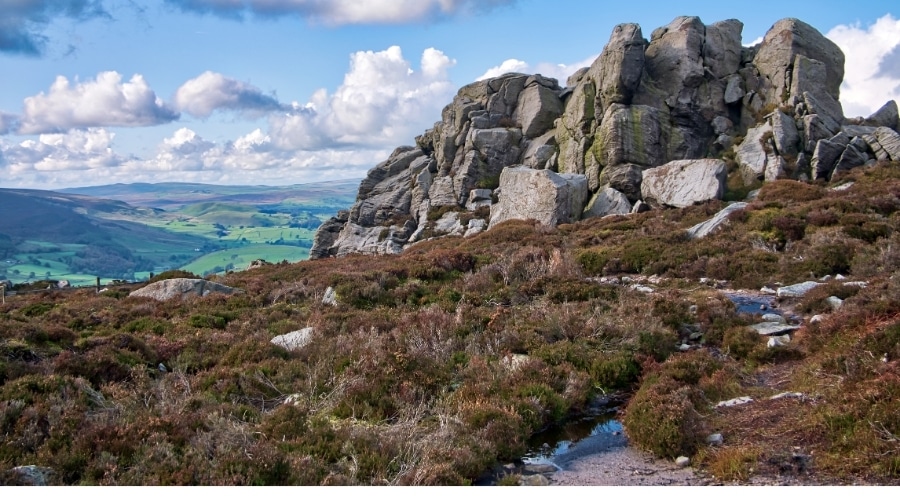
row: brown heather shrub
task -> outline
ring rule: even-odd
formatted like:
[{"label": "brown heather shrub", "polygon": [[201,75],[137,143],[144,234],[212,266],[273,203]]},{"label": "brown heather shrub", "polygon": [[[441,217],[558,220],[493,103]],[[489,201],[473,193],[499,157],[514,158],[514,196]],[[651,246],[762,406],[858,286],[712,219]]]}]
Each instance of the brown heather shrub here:
[{"label": "brown heather shrub", "polygon": [[776,202],[785,202],[789,201],[798,202],[806,202],[816,200],[825,196],[827,192],[824,188],[813,184],[791,180],[777,180],[779,181],[765,183],[762,187],[758,197],[758,201],[763,202],[775,201]]}]

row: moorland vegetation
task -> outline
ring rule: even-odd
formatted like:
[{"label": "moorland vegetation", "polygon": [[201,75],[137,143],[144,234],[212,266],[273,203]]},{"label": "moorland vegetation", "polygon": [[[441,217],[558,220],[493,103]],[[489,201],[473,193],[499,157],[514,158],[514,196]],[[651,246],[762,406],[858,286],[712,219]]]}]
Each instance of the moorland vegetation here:
[{"label": "moorland vegetation", "polygon": [[[715,215],[727,202],[715,200],[685,208],[590,219],[553,228],[528,221],[508,221],[470,238],[446,237],[418,243],[399,255],[353,256],[275,265],[210,278],[245,292],[166,302],[127,296],[137,285],[65,293],[54,291],[5,298],[0,317],[0,483],[21,482],[13,467],[31,465],[47,468],[50,484],[145,485],[381,485],[467,485],[498,462],[521,458],[530,435],[579,416],[598,396],[616,394],[625,399],[620,418],[633,445],[662,457],[691,456],[697,470],[738,485],[759,474],[790,475],[814,484],[900,484],[900,164],[884,162],[812,183],[784,180],[766,183],[747,207],[732,214],[727,225],[705,238],[688,239],[686,229]],[[832,279],[801,298],[781,301],[804,318],[821,313],[820,322],[805,321],[787,345],[773,347],[747,326],[760,320],[757,314],[739,314],[720,287],[751,290],[840,274],[867,285],[850,287]],[[271,343],[272,337],[312,327],[308,344],[292,351]],[[716,409],[716,402],[749,395],[754,404]],[[715,431],[726,436],[721,446],[709,447],[704,438]],[[650,291],[624,285],[622,278],[651,284]],[[329,287],[335,292],[337,305],[322,302]],[[800,469],[791,461],[799,455],[812,458]],[[837,311],[826,300],[833,295],[844,301]],[[803,397],[767,399],[787,391]]]}]

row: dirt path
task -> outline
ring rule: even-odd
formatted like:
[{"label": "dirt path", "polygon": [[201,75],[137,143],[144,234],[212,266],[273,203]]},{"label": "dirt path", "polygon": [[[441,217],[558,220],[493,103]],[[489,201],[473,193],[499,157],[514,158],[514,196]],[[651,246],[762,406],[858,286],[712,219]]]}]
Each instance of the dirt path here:
[{"label": "dirt path", "polygon": [[621,486],[706,485],[710,482],[694,474],[691,468],[680,468],[670,461],[661,460],[628,446],[627,440],[622,433],[600,433],[577,442],[564,452],[555,456],[550,463],[561,469],[550,476],[550,485],[577,486]]}]

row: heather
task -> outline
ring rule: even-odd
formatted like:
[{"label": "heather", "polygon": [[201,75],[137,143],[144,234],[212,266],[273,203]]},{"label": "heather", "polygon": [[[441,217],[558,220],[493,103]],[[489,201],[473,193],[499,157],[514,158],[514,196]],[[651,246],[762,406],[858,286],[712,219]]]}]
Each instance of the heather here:
[{"label": "heather", "polygon": [[[7,297],[0,313],[0,479],[14,484],[11,467],[33,464],[53,469],[53,484],[158,485],[441,485],[468,484],[499,462],[521,457],[532,434],[575,418],[599,396],[617,395],[627,401],[620,414],[633,445],[664,457],[692,454],[698,468],[725,480],[741,481],[754,473],[810,475],[831,485],[863,479],[876,484],[896,484],[900,474],[900,279],[897,275],[900,195],[900,170],[895,162],[840,175],[830,183],[766,182],[757,198],[718,231],[702,239],[687,239],[684,231],[724,207],[720,200],[685,208],[592,219],[551,229],[531,221],[510,221],[470,238],[446,237],[418,243],[400,255],[343,257],[268,266],[209,278],[245,293],[160,302],[127,294],[142,285],[119,285],[108,290],[44,291]],[[839,274],[868,283],[864,288],[827,283],[802,298],[782,301],[802,315],[825,314],[823,322],[805,323],[788,346],[773,348],[747,326],[759,318],[739,313],[715,285],[752,290]],[[309,344],[292,352],[269,342],[273,337],[308,327],[313,331]],[[747,407],[714,408],[718,401],[748,395],[757,401]],[[802,469],[790,464],[797,449],[816,459]],[[703,439],[713,431],[726,434],[724,445],[710,448]],[[652,293],[622,283],[622,277],[650,285]],[[845,302],[833,313],[825,298],[836,295]],[[336,291],[337,305],[322,303],[327,288]],[[767,399],[782,392],[802,393],[802,398]],[[692,340],[684,325],[694,325],[703,337]]]}]

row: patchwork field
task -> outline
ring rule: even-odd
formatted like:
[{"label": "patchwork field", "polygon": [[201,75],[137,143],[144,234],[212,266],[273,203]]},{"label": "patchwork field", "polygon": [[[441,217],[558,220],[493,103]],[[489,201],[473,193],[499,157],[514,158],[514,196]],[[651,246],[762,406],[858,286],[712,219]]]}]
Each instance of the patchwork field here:
[{"label": "patchwork field", "polygon": [[242,270],[255,259],[295,262],[307,259],[316,229],[324,220],[352,204],[358,181],[279,187],[251,186],[215,186],[191,184],[117,185],[68,190],[63,193],[28,190],[0,190],[0,277],[15,285],[44,280],[67,280],[73,286],[93,286],[98,276],[104,284],[113,280],[138,281],[167,270],[182,269],[201,275],[220,273],[233,269]]}]

